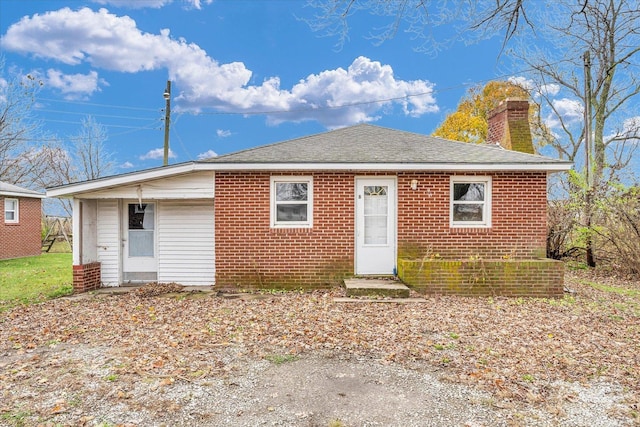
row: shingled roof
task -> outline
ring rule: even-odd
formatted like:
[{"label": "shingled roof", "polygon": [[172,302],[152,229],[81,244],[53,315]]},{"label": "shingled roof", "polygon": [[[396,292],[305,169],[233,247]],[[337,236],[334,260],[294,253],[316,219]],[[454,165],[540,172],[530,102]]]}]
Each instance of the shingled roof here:
[{"label": "shingled roof", "polygon": [[20,187],[15,185],[0,181],[0,196],[28,197],[35,198],[45,198],[44,194],[31,190]]},{"label": "shingled roof", "polygon": [[258,164],[306,164],[310,163],[331,164],[431,164],[449,164],[484,165],[488,164],[553,165],[557,166],[566,165],[567,170],[571,162],[503,149],[495,145],[463,143],[424,135],[366,124],[360,124],[327,132],[245,150],[208,159],[203,161],[209,163],[241,164],[245,163]]},{"label": "shingled roof", "polygon": [[182,163],[111,176],[47,189],[48,197],[66,197],[84,192],[93,191],[199,171],[259,170],[295,171],[336,170],[371,171],[476,171],[527,170],[552,172],[570,170],[572,162],[508,150],[495,145],[464,143],[366,124],[361,124],[323,133],[257,147],[208,159]]}]

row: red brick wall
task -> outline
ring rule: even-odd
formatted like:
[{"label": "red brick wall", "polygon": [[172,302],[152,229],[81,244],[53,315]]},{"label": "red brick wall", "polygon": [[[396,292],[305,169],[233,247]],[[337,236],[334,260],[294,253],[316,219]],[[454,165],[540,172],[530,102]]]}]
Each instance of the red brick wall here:
[{"label": "red brick wall", "polygon": [[[472,257],[495,258],[533,258],[545,256],[546,234],[547,182],[545,172],[501,172],[476,174],[492,177],[492,226],[488,228],[450,228],[449,216],[450,202],[450,173],[398,173],[398,240],[399,256],[416,257],[468,258]],[[418,189],[414,191],[409,189],[412,178],[418,180]]]},{"label": "red brick wall", "polygon": [[19,200],[19,223],[5,223],[4,212],[4,196],[0,196],[0,259],[6,259],[40,255],[41,251],[41,220],[42,216],[41,203],[41,199],[35,198],[6,197]]},{"label": "red brick wall", "polygon": [[97,289],[101,286],[101,264],[98,262],[94,262],[86,264],[73,266],[73,285],[74,293],[81,293]]},{"label": "red brick wall", "polygon": [[234,173],[217,172],[215,186],[215,213],[216,285],[220,287],[234,286],[243,287],[315,287],[333,285],[346,275],[353,274],[354,234],[354,179],[351,173],[313,173],[313,229],[270,229],[270,173]]},{"label": "red brick wall", "polygon": [[[313,229],[272,229],[269,224],[270,204],[270,173],[251,173],[217,172],[215,202],[216,285],[220,287],[314,287],[331,284],[354,273],[354,252],[355,214],[354,191],[356,174],[347,172],[313,172],[299,175],[313,175],[314,202]],[[509,172],[486,174],[492,176],[492,228],[454,229],[449,227],[449,173],[403,173],[398,173],[398,256],[422,257],[436,254],[440,257],[459,258],[477,257],[496,258],[533,258],[544,254],[546,239],[546,173]],[[418,190],[410,190],[411,179],[418,179]]]}]

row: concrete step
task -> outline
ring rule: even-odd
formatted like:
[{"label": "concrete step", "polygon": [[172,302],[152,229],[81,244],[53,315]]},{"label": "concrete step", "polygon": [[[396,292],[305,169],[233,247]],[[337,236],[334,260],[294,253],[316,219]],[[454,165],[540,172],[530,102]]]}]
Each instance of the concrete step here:
[{"label": "concrete step", "polygon": [[353,278],[344,280],[346,291],[346,295],[349,297],[374,297],[397,298],[409,298],[410,292],[408,287],[401,282],[396,280],[388,279]]}]

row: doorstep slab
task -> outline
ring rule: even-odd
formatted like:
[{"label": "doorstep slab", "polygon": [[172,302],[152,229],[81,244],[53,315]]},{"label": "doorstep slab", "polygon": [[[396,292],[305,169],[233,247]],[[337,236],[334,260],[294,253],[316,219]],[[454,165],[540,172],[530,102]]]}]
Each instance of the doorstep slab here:
[{"label": "doorstep slab", "polygon": [[344,282],[347,296],[374,297],[405,298],[409,298],[409,288],[401,282],[394,280],[359,278],[353,278],[351,279],[345,279]]}]

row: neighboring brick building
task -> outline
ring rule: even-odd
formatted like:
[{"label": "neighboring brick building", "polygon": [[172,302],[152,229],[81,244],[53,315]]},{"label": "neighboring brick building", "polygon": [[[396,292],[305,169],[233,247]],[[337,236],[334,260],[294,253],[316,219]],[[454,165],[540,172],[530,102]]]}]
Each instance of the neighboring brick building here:
[{"label": "neighboring brick building", "polygon": [[[546,227],[547,173],[569,170],[571,163],[532,154],[531,139],[520,141],[523,103],[509,100],[493,118],[507,122],[491,123],[501,136],[500,145],[516,146],[530,153],[508,150],[496,145],[462,143],[369,125],[359,125],[198,161],[49,189],[48,196],[74,197],[74,236],[82,235],[80,245],[74,245],[74,264],[80,291],[99,285],[116,286],[122,283],[151,280],[241,288],[326,287],[354,275],[398,275],[426,293],[502,293],[510,295],[556,295],[562,291],[562,269],[552,262],[537,262],[545,255]],[[437,264],[441,260],[497,260],[486,278],[486,269],[475,265]],[[541,283],[526,280],[526,287],[514,284],[532,271],[543,271]],[[510,117],[517,121],[518,130],[508,128]],[[510,115],[511,107],[521,112]]]},{"label": "neighboring brick building", "polygon": [[0,181],[0,207],[2,211],[2,217],[0,223],[0,259],[16,258],[39,255],[41,251],[41,226],[42,212],[41,199],[45,198],[43,194]]}]

